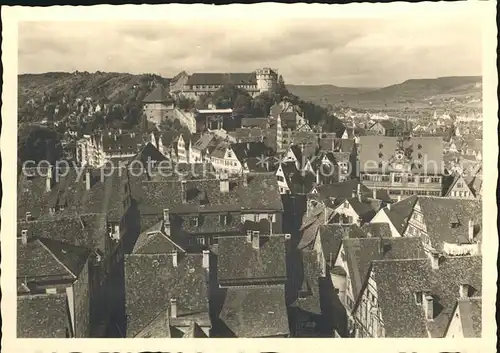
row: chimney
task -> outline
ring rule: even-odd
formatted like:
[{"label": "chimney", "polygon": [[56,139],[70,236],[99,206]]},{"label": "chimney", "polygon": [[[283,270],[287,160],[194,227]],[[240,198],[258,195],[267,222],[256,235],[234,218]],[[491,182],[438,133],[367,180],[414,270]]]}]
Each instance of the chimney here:
[{"label": "chimney", "polygon": [[324,224],[327,225],[328,223],[328,219],[327,208],[325,204],[324,211]]},{"label": "chimney", "polygon": [[187,203],[186,186],[185,188],[186,182],[185,180],[181,180],[181,193],[182,203]]},{"label": "chimney", "polygon": [[21,233],[21,240],[22,244],[27,244],[28,234],[27,235],[28,231],[26,230],[22,230]]},{"label": "chimney", "polygon": [[90,172],[89,170],[86,170],[85,176],[86,190],[90,190],[91,187]]},{"label": "chimney", "polygon": [[400,196],[399,194],[397,197],[397,202],[400,202],[402,198],[401,194]]},{"label": "chimney", "polygon": [[252,234],[252,247],[255,249],[259,249],[260,247],[260,232],[258,231],[253,231]]},{"label": "chimney", "polygon": [[202,264],[203,268],[208,269],[209,267],[209,256],[210,254],[209,250],[203,250],[202,255],[203,253],[203,259]]},{"label": "chimney", "polygon": [[433,312],[434,305],[434,301],[432,296],[428,294],[426,294],[424,300],[424,308],[426,316],[426,318],[428,321],[432,321],[434,318],[434,310]]},{"label": "chimney", "polygon": [[26,212],[25,216],[26,222],[29,222],[31,219],[31,212]]},{"label": "chimney", "polygon": [[392,210],[391,209],[391,203],[388,203],[387,206],[386,205],[388,211]]},{"label": "chimney", "polygon": [[47,171],[46,180],[46,192],[50,192],[52,187],[52,170],[51,166],[49,166]]},{"label": "chimney", "polygon": [[229,192],[229,180],[227,174],[221,174],[220,179],[220,191],[224,193],[227,192]]},{"label": "chimney", "polygon": [[252,241],[252,230],[247,230],[246,233],[246,239],[247,243],[251,243]]},{"label": "chimney", "polygon": [[172,253],[172,259],[173,267],[177,267],[178,265],[178,254],[177,250],[174,250]]},{"label": "chimney", "polygon": [[242,184],[245,188],[246,187],[248,186],[248,182],[247,175],[243,173],[242,178],[242,182],[243,180]]},{"label": "chimney", "polygon": [[461,284],[459,287],[459,298],[468,298],[469,296],[469,285],[467,284]]},{"label": "chimney", "polygon": [[171,298],[170,301],[170,309],[171,313],[170,317],[173,318],[177,318],[177,302],[175,298]]},{"label": "chimney", "polygon": [[356,191],[358,196],[361,196],[361,184],[359,183],[358,182],[357,187]]},{"label": "chimney", "polygon": [[473,220],[469,220],[468,227],[468,238],[470,243],[473,243],[474,239],[474,222]]},{"label": "chimney", "polygon": [[169,225],[170,223],[169,213],[169,209],[163,209],[163,215],[164,225]]},{"label": "chimney", "polygon": [[376,188],[373,188],[372,191],[372,197],[373,199],[377,199],[377,192]]}]

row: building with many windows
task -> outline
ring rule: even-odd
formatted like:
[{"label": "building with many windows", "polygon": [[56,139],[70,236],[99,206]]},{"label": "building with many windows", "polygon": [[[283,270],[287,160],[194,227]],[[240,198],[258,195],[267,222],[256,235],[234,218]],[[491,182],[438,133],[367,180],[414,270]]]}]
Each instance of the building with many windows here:
[{"label": "building with many windows", "polygon": [[392,197],[411,195],[441,196],[444,170],[443,151],[443,140],[438,137],[409,137],[361,136],[359,143],[359,169],[360,179],[366,187],[387,189]]}]

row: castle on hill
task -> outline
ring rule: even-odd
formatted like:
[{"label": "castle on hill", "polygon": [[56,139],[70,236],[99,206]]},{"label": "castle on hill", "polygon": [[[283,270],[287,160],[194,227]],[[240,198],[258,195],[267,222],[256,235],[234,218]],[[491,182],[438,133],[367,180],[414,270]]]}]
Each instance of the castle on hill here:
[{"label": "castle on hill", "polygon": [[201,96],[215,92],[223,86],[227,84],[233,84],[239,88],[246,90],[252,97],[256,97],[261,93],[274,90],[277,86],[278,76],[277,70],[269,68],[262,68],[250,73],[194,73],[190,76],[184,71],[175,76],[170,83],[170,93],[174,95],[180,95],[197,100]]}]

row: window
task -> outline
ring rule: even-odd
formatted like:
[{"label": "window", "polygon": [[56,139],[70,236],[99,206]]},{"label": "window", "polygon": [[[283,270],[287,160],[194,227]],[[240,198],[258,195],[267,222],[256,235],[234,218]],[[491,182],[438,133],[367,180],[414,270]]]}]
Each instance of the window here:
[{"label": "window", "polygon": [[231,216],[227,215],[220,215],[219,218],[219,223],[222,225],[227,225],[229,222],[229,217]]},{"label": "window", "polygon": [[383,165],[381,161],[380,163],[379,161],[378,168],[382,169],[383,167]]},{"label": "window", "polygon": [[398,182],[397,183],[401,182],[402,178],[401,180],[401,176],[394,176],[394,182]]},{"label": "window", "polygon": [[457,185],[458,188],[462,188],[463,187],[463,183],[462,182],[458,182]]},{"label": "window", "polygon": [[196,243],[199,245],[205,245],[205,238],[202,236],[200,236],[196,238]]},{"label": "window", "polygon": [[45,290],[47,294],[56,294],[57,292],[56,288],[46,288],[46,290]]},{"label": "window", "polygon": [[411,183],[415,182],[415,177],[413,176],[409,176],[408,178],[408,182],[413,182]]},{"label": "window", "polygon": [[192,217],[190,217],[189,220],[189,225],[192,226],[197,227],[199,222],[198,221],[198,217],[196,216]]}]

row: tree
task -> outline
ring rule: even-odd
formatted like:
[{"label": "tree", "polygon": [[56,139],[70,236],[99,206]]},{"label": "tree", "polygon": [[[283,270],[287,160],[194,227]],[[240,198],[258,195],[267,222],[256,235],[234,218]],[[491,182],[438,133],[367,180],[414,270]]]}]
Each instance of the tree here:
[{"label": "tree", "polygon": [[62,146],[58,135],[56,131],[49,128],[36,125],[21,125],[18,130],[18,154],[20,162],[31,161],[37,163],[43,160],[46,160],[53,164],[62,157]]},{"label": "tree", "polygon": [[190,98],[181,96],[178,100],[177,103],[177,107],[178,105],[179,109],[188,110],[193,109],[195,106],[195,100],[191,99]]}]

